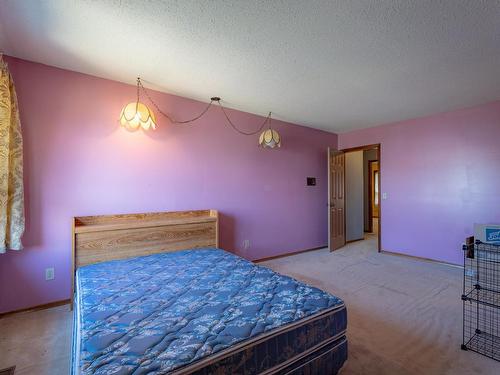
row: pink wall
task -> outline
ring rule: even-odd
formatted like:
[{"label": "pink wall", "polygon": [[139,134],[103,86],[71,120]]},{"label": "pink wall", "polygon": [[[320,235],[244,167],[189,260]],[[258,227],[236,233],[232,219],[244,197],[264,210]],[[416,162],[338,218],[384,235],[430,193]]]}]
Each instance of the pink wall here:
[{"label": "pink wall", "polygon": [[387,200],[382,200],[382,248],[385,250],[460,264],[462,260],[461,244],[465,237],[471,235],[473,222],[488,223],[500,223],[500,101],[476,107],[347,133],[339,135],[339,149],[381,142],[381,190],[387,193]]},{"label": "pink wall", "polygon": [[[280,150],[262,150],[257,147],[257,136],[247,137],[238,135],[227,126],[220,109],[212,108],[206,116],[193,125],[172,125],[160,117],[158,131],[130,133],[119,127],[117,121],[121,108],[135,97],[136,87],[12,58],[7,58],[17,88],[24,138],[27,229],[24,238],[25,250],[0,256],[0,313],[69,298],[70,292],[71,217],[82,215],[215,208],[221,211],[221,246],[251,259],[266,257],[325,245],[327,241],[327,223],[326,208],[327,186],[326,147],[337,145],[337,135],[277,121],[272,122],[282,135],[283,145]],[[187,118],[200,111],[206,104],[166,94],[154,93],[154,97],[163,109],[180,119]],[[237,123],[253,130],[264,118],[242,112],[230,111],[230,115]],[[44,269],[55,266],[55,281],[44,281]],[[317,176],[317,187],[306,187],[306,176]],[[250,239],[250,249],[245,252],[241,246],[244,239]]]}]

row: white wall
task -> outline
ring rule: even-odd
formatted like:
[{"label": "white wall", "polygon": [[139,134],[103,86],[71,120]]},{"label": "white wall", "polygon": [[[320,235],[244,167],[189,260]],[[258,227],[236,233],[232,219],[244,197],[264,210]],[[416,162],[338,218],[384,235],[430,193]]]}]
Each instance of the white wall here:
[{"label": "white wall", "polygon": [[350,241],[354,240],[363,239],[364,235],[364,210],[363,157],[363,151],[346,152],[345,160],[346,208],[346,241]]}]

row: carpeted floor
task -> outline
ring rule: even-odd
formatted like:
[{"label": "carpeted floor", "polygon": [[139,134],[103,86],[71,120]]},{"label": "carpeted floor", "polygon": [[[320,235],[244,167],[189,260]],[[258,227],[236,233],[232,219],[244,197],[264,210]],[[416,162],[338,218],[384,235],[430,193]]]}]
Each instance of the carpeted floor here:
[{"label": "carpeted floor", "polygon": [[[325,249],[268,261],[261,264],[326,290],[343,298],[348,308],[348,320],[349,358],[340,375],[363,374],[405,375],[423,374],[427,375],[440,374],[500,374],[500,363],[471,352],[460,351],[462,331],[461,308],[462,269],[454,267],[385,254],[378,254],[375,249],[376,236],[369,236],[368,240],[353,243],[338,251],[331,253]],[[69,373],[69,365],[71,329],[71,314],[68,305],[47,310],[17,314],[0,319],[0,369],[16,365],[16,374],[65,375]]]},{"label": "carpeted floor", "polygon": [[261,263],[281,273],[286,274],[330,292],[344,299],[348,310],[349,360],[341,372],[342,375],[361,374],[406,375],[420,374],[431,375],[454,374],[500,374],[500,363],[471,352],[465,352],[460,349],[462,338],[462,268],[376,252],[376,236],[370,235],[367,240],[353,243],[332,253],[325,249],[277,259]]},{"label": "carpeted floor", "polygon": [[72,314],[68,305],[48,309],[11,315],[0,319],[0,369],[16,365],[15,375],[69,375],[69,359],[71,348]]}]

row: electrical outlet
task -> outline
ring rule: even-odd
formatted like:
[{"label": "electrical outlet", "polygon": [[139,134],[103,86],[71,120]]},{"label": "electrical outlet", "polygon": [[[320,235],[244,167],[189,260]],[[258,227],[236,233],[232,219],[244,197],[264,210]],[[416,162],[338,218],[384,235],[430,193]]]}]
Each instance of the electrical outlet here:
[{"label": "electrical outlet", "polygon": [[53,280],[55,277],[55,272],[53,267],[49,268],[46,268],[45,271],[45,279],[46,281]]},{"label": "electrical outlet", "polygon": [[246,251],[250,246],[250,241],[248,240],[244,240],[243,243],[243,247]]},{"label": "electrical outlet", "polygon": [[384,192],[382,194],[382,199],[385,200],[387,199],[387,194],[388,193]]}]

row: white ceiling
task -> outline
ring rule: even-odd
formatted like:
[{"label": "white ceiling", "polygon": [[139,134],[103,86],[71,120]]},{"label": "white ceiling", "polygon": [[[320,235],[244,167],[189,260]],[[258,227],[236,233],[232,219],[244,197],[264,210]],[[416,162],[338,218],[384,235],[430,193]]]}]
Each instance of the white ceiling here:
[{"label": "white ceiling", "polygon": [[5,54],[133,84],[136,76],[141,76],[148,87],[204,101],[215,95],[222,96],[225,106],[264,115],[271,110],[277,118],[313,127],[338,132],[412,118],[500,99],[500,1],[496,0],[371,0],[322,1],[318,0],[163,1],[3,0],[0,4],[0,47]]}]

